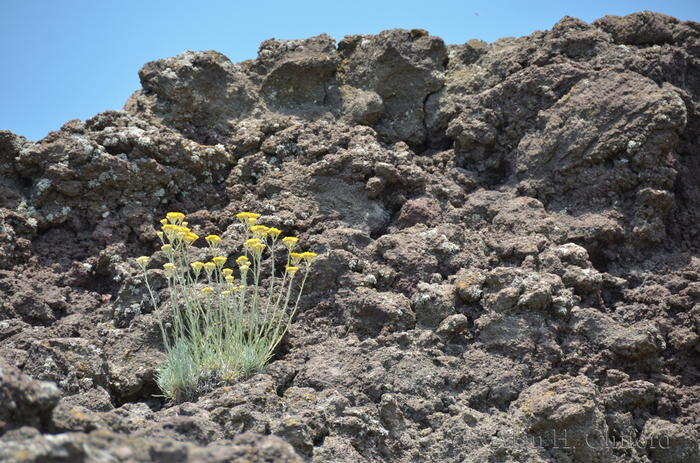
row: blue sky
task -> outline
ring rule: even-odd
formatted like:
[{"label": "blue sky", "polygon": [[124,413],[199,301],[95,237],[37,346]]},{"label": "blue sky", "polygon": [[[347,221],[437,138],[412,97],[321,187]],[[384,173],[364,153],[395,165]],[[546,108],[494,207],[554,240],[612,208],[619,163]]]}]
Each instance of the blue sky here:
[{"label": "blue sky", "polygon": [[108,109],[121,109],[129,96],[140,87],[137,72],[146,62],[176,55],[188,50],[215,50],[225,54],[233,63],[256,57],[260,42],[268,38],[285,39],[308,38],[325,32],[340,41],[347,34],[375,34],[391,28],[422,28],[440,37],[448,44],[461,44],[473,38],[491,42],[501,37],[528,35],[536,30],[547,30],[566,14],[589,22],[608,14],[621,15],[647,10],[668,14],[682,20],[700,21],[700,0],[570,1],[481,1],[433,0],[431,8],[427,1],[405,0],[357,0],[342,2],[325,0],[199,1],[140,1],[0,0],[0,128],[37,140],[60,128],[66,121],[77,118],[84,120]]}]

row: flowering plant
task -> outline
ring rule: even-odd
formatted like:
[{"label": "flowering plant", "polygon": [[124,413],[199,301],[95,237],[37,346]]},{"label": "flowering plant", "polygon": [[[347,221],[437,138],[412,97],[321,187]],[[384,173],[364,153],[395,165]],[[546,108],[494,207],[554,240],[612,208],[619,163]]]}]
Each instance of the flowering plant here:
[{"label": "flowering plant", "polygon": [[[282,231],[256,224],[259,215],[251,212],[238,213],[237,217],[243,225],[245,237],[244,254],[236,259],[240,279],[235,279],[233,269],[224,267],[229,258],[221,254],[219,235],[210,235],[205,238],[214,255],[210,262],[190,261],[191,245],[200,238],[188,228],[182,213],[171,212],[161,221],[163,230],[157,234],[163,243],[162,250],[168,261],[163,266],[167,277],[173,321],[166,324],[148,280],[147,266],[149,258],[144,256],[137,259],[144,273],[146,284],[156,312],[165,347],[166,359],[159,367],[157,383],[166,396],[177,402],[189,400],[219,384],[231,381],[241,375],[247,378],[261,371],[272,356],[275,349],[287,331],[297,308],[315,253],[309,252],[297,253],[293,251],[299,238],[286,237],[281,240],[288,253],[286,266],[281,277],[275,273],[275,245]],[[270,254],[271,275],[266,295],[260,289],[264,253],[267,248]],[[302,262],[306,266],[294,307],[289,310],[293,284]]]}]

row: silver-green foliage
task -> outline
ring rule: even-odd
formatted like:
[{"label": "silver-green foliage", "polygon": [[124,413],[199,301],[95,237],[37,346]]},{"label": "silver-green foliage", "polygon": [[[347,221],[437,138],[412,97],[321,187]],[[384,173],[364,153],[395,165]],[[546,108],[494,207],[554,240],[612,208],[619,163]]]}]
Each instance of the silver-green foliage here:
[{"label": "silver-green foliage", "polygon": [[[288,254],[283,276],[275,276],[275,244],[281,232],[277,229],[255,224],[259,215],[245,211],[237,215],[245,231],[244,254],[236,260],[240,279],[236,281],[232,269],[223,267],[229,258],[222,256],[220,247],[221,237],[214,235],[207,236],[206,240],[214,255],[210,263],[192,262],[190,258],[192,245],[199,237],[188,228],[183,214],[170,212],[161,222],[163,226],[159,235],[163,243],[162,250],[169,261],[163,266],[167,277],[172,313],[171,322],[166,323],[160,309],[156,309],[157,319],[162,333],[166,356],[165,361],[159,366],[157,382],[165,396],[178,403],[192,399],[220,384],[230,382],[241,376],[246,378],[261,372],[289,327],[298,305],[315,254],[310,252],[298,253],[293,252],[298,238],[288,237],[281,239]],[[265,297],[260,290],[263,255],[267,248],[270,254],[271,276]],[[295,301],[290,310],[290,301],[293,284],[301,262],[305,262],[305,272]],[[156,298],[148,281],[147,256],[136,259],[142,268],[153,305],[157,308]]]}]

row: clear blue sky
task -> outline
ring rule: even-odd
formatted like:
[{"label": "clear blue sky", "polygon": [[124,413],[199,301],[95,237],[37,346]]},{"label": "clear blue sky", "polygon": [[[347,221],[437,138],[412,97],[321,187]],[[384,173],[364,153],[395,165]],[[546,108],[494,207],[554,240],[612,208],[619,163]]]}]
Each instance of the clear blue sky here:
[{"label": "clear blue sky", "polygon": [[648,9],[682,19],[700,22],[700,0],[660,0],[498,1],[433,0],[431,8],[426,0],[355,0],[342,2],[329,0],[194,1],[0,0],[0,127],[35,140],[43,138],[50,131],[59,129],[66,121],[77,118],[84,120],[108,109],[121,109],[129,96],[140,87],[137,72],[146,62],[176,55],[188,50],[217,50],[235,63],[256,57],[260,42],[268,38],[285,39],[308,38],[325,32],[339,40],[350,34],[375,34],[390,28],[422,28],[440,37],[448,44],[461,44],[473,38],[491,42],[501,37],[528,35],[536,30],[548,30],[566,14],[590,22],[608,14],[623,15]]}]

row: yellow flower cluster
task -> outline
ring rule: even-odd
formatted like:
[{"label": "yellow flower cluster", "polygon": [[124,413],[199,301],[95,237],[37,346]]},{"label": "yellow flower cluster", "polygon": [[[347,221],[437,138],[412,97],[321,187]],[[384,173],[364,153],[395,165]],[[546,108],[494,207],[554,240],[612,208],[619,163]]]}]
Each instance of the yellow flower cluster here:
[{"label": "yellow flower cluster", "polygon": [[167,275],[170,277],[174,276],[174,275],[176,271],[176,267],[174,264],[170,263],[167,263],[163,266],[165,270]]},{"label": "yellow flower cluster", "polygon": [[208,235],[205,239],[210,246],[211,247],[216,250],[221,242],[221,238],[217,235]]},{"label": "yellow flower cluster", "polygon": [[182,213],[178,212],[170,212],[166,214],[166,221],[172,224],[181,225],[185,217],[186,216]]},{"label": "yellow flower cluster", "polygon": [[282,240],[289,252],[291,253],[293,249],[298,241],[298,238],[294,237],[286,237]]},{"label": "yellow flower cluster", "polygon": [[[184,213],[174,212],[169,212],[162,221],[162,232],[157,233],[164,244],[161,249],[170,260],[184,243],[186,249],[200,237],[188,229]],[[258,261],[267,246],[266,239],[269,235],[273,244],[281,233],[279,229],[262,225],[254,225],[260,215],[250,212],[241,212],[235,216],[246,226],[246,230],[252,233],[253,237],[246,240],[243,247],[250,252]],[[196,279],[204,269],[209,280],[217,268],[229,284],[232,290],[237,288],[233,286],[232,269],[222,267],[228,261],[226,257],[216,255],[211,262],[204,263],[197,261],[190,264]],[[298,264],[303,261],[309,266],[317,254],[312,252],[306,252],[300,253],[292,252],[298,241],[297,237],[286,237],[282,240],[289,253],[288,262],[285,268],[292,278],[298,270]],[[251,267],[251,261],[245,256],[241,256],[236,261],[243,277]],[[217,235],[208,235],[205,239],[211,248],[218,254],[218,249],[222,239]],[[173,263],[169,262],[164,265],[164,269],[169,277],[175,277],[177,268]],[[149,258],[143,255],[136,260],[145,271]]]},{"label": "yellow flower cluster", "polygon": [[308,266],[311,262],[318,254],[311,252],[295,253],[293,252],[289,254],[290,260],[292,264],[296,266],[302,261],[306,262]]},{"label": "yellow flower cluster", "polygon": [[[165,219],[160,220],[162,225],[161,230],[163,231],[157,233],[163,244],[161,248],[166,257],[172,260],[177,252],[183,249],[183,244],[186,249],[200,237],[187,228],[188,223],[184,221],[185,215],[179,212],[168,212]],[[189,264],[198,278],[203,268],[210,278],[215,268],[221,269],[228,258],[216,255],[209,263],[195,262]],[[217,235],[208,235],[205,239],[214,252],[218,255],[218,249],[222,239]],[[176,266],[171,262],[164,264],[165,273],[170,277],[176,277]],[[144,256],[137,258],[137,261],[145,271],[149,257]]]},{"label": "yellow flower cluster", "polygon": [[201,261],[197,261],[190,264],[195,273],[195,276],[198,277],[204,267],[204,263],[200,262]]},{"label": "yellow flower cluster", "polygon": [[289,273],[292,278],[299,269],[298,267],[294,266],[286,266],[286,270],[288,274]]},{"label": "yellow flower cluster", "polygon": [[249,227],[252,226],[259,217],[259,214],[254,213],[250,212],[241,212],[236,215],[237,218],[245,225]]},{"label": "yellow flower cluster", "polygon": [[189,246],[200,237],[191,231],[187,226],[187,222],[184,222],[184,214],[177,212],[169,212],[166,216],[166,218],[161,220],[162,225],[161,230],[158,235],[164,245],[174,246],[177,250],[183,243],[185,247]]},{"label": "yellow flower cluster", "polygon": [[255,257],[261,257],[264,250],[266,246],[260,238],[251,238],[246,241],[244,245],[247,250],[250,250]]}]

